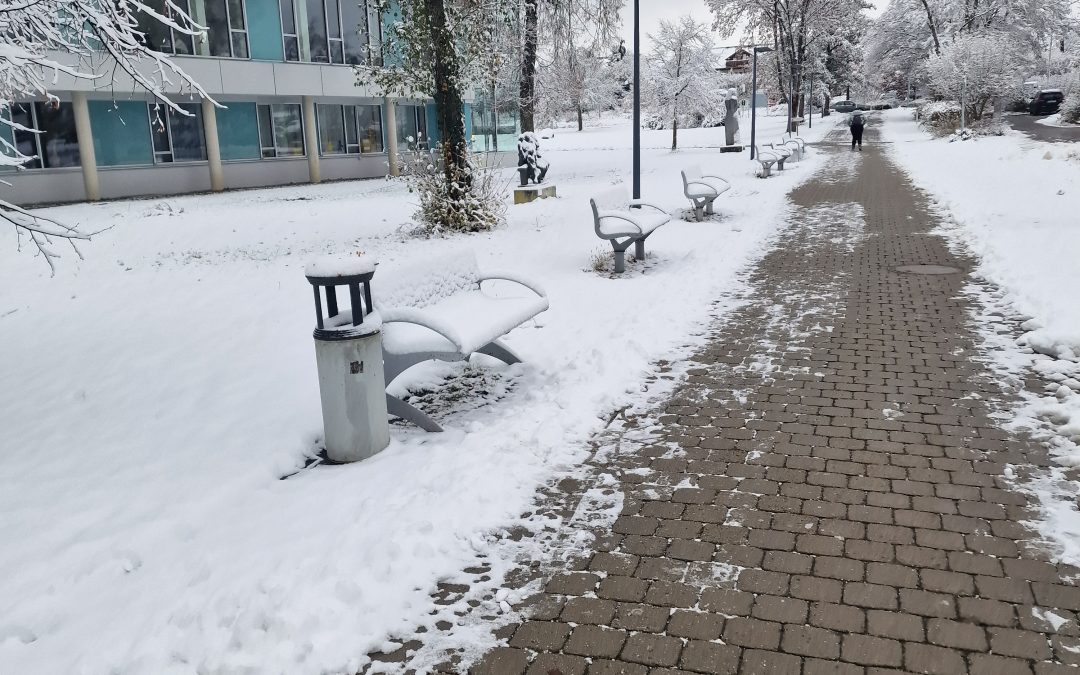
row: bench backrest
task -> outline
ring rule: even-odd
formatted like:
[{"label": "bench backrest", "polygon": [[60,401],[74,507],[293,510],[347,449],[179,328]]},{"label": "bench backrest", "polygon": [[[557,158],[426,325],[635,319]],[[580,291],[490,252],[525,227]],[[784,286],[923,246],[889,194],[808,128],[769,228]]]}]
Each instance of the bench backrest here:
[{"label": "bench backrest", "polygon": [[625,187],[620,186],[603,191],[594,195],[590,200],[595,216],[598,211],[624,211],[629,209],[629,195]]},{"label": "bench backrest", "polygon": [[457,293],[475,290],[479,287],[479,269],[474,255],[470,250],[439,255],[427,258],[421,263],[397,266],[390,266],[386,269],[379,269],[372,281],[372,294],[375,307],[423,307],[434,304]]},{"label": "bench backrest", "polygon": [[689,183],[694,182],[700,182],[702,178],[702,173],[699,165],[691,165],[683,169],[682,172],[684,182],[684,186]]}]

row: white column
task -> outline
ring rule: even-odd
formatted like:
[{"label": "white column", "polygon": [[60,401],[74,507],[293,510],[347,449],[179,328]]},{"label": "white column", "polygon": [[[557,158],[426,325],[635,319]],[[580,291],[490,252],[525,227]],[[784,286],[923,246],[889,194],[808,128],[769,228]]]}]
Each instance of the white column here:
[{"label": "white column", "polygon": [[314,100],[311,96],[302,96],[304,137],[309,167],[309,178],[311,183],[321,183],[321,173],[319,159],[319,146],[316,122],[316,116]]},{"label": "white column", "polygon": [[393,98],[387,96],[383,98],[384,121],[384,133],[386,140],[386,148],[388,157],[389,175],[394,176],[399,176],[397,139],[396,132],[396,118],[395,103]]},{"label": "white column", "polygon": [[100,199],[100,190],[88,104],[85,92],[72,92],[72,100],[77,139],[84,182],[85,193],[87,201],[96,201]]},{"label": "white column", "polygon": [[223,167],[221,161],[219,141],[216,118],[216,106],[207,99],[202,99],[202,114],[211,187],[212,191],[224,191]]}]

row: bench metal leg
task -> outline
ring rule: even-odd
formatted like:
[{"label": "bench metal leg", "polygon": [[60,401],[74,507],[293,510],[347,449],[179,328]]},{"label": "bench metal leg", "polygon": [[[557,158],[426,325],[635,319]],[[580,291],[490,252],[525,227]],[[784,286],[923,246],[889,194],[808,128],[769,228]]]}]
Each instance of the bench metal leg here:
[{"label": "bench metal leg", "polygon": [[615,273],[623,273],[625,270],[625,250],[616,250],[614,253],[614,269]]},{"label": "bench metal leg", "polygon": [[643,237],[634,241],[635,247],[635,258],[640,261],[644,261],[646,256],[645,251],[645,238]]},{"label": "bench metal leg", "polygon": [[696,200],[692,200],[692,206],[694,214],[695,220],[699,222],[703,220],[703,205]]},{"label": "bench metal leg", "polygon": [[777,165],[779,170],[782,171],[784,170],[784,162],[786,158],[778,160]]},{"label": "bench metal leg", "polygon": [[496,340],[480,348],[478,352],[498,359],[509,365],[510,364],[520,363],[521,359],[500,340]]},{"label": "bench metal leg", "polygon": [[389,394],[386,394],[386,400],[388,413],[414,424],[428,432],[441,432],[444,430],[427,415],[410,404]]},{"label": "bench metal leg", "polygon": [[714,210],[713,210],[715,198],[706,201],[705,211],[704,213],[708,215],[714,215]]}]

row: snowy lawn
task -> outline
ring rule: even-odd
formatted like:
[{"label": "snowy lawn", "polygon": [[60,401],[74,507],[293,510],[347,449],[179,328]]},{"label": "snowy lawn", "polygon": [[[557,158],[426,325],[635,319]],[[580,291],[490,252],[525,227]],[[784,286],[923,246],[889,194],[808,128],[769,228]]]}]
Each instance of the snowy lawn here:
[{"label": "snowy lawn", "polygon": [[[587,197],[630,176],[630,127],[621,123],[541,141],[560,199],[509,207],[509,225],[489,234],[417,241],[400,233],[415,207],[401,185],[380,180],[52,208],[47,213],[91,230],[112,226],[84,247],[85,262],[68,255],[52,280],[43,261],[17,251],[13,233],[0,236],[0,431],[0,672],[24,675],[66,673],[348,672],[366,663],[365,653],[437,620],[428,597],[438,580],[454,575],[488,547],[484,534],[512,524],[529,506],[539,484],[580,461],[607,411],[645,400],[643,381],[655,359],[678,357],[710,317],[712,303],[737,284],[737,273],[784,221],[786,192],[812,173],[818,154],[767,180],[754,179],[748,153],[719,154],[723,128],[680,131],[681,152],[669,153],[670,131],[645,132],[643,197],[676,213],[676,219],[648,239],[649,258],[616,280],[589,270],[591,253],[611,250],[594,235]],[[473,250],[484,268],[511,268],[542,283],[552,307],[506,340],[526,361],[511,368],[485,358],[472,366],[422,365],[412,378],[436,391],[421,402],[448,430],[440,435],[394,424],[390,449],[358,465],[316,468],[282,481],[313,453],[321,423],[313,344],[314,311],[302,267],[315,255],[361,250],[388,265],[419,262],[446,251]],[[717,202],[717,217],[702,223],[689,222],[678,169],[691,162],[729,178],[735,187]],[[758,129],[763,142],[779,136],[784,119],[764,116]],[[832,126],[816,121],[811,140]],[[451,394],[454,385],[488,392]]]},{"label": "snowy lawn", "polygon": [[[1051,383],[1046,392],[1027,392],[1025,405],[1014,413],[1013,424],[1028,427],[1047,439],[1059,460],[1068,465],[1080,465],[1080,293],[1080,148],[1067,144],[1041,143],[1012,130],[1002,137],[983,137],[968,141],[933,140],[912,121],[910,111],[896,110],[886,113],[885,137],[893,142],[892,151],[920,187],[933,194],[954,222],[944,233],[979,258],[978,273],[1003,290],[1004,298],[982,298],[994,311],[1003,301],[1027,317],[1020,345],[1006,345],[994,336],[994,315],[981,316],[1000,371],[1011,375],[1016,386],[1022,385],[1022,368],[1032,367]],[[1063,560],[1080,565],[1080,518],[1073,494],[1080,486],[1061,483],[1058,477],[1045,479],[1035,486],[1043,505],[1042,533],[1057,546]],[[1057,433],[1048,436],[1042,432],[1048,429]]]}]

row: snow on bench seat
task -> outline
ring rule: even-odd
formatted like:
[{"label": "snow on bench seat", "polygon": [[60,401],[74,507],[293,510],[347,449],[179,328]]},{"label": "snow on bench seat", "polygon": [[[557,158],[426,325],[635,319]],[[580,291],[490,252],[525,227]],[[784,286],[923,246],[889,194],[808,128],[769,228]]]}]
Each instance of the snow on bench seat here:
[{"label": "snow on bench seat", "polygon": [[713,214],[713,203],[718,196],[731,188],[730,184],[724,179],[718,176],[703,174],[699,165],[691,165],[681,171],[684,188],[684,195],[691,201],[697,222],[703,220],[704,214]]},{"label": "snow on bench seat", "polygon": [[[547,309],[549,305],[546,294],[537,284],[513,272],[480,272],[473,253],[466,252],[449,254],[427,259],[423,263],[380,271],[373,283],[374,304],[382,323],[385,378],[388,385],[398,376],[413,365],[432,359],[451,361],[467,360],[473,353],[485,353],[509,364],[520,362],[520,358],[498,339]],[[442,431],[426,414],[387,393],[388,410],[393,414],[415,423],[428,431]],[[502,289],[498,294],[480,287],[483,281],[503,280],[515,283],[515,294]]]},{"label": "snow on bench seat", "polygon": [[615,272],[620,273],[625,269],[625,251],[631,243],[635,243],[635,256],[640,260],[645,258],[644,243],[648,236],[660,227],[670,221],[670,214],[659,207],[644,201],[630,199],[625,188],[614,188],[594,195],[590,200],[594,221],[594,230],[599,238],[608,240],[613,247],[615,259]]}]

